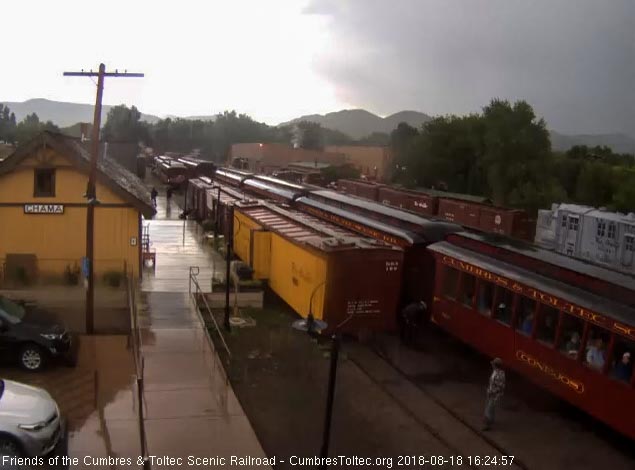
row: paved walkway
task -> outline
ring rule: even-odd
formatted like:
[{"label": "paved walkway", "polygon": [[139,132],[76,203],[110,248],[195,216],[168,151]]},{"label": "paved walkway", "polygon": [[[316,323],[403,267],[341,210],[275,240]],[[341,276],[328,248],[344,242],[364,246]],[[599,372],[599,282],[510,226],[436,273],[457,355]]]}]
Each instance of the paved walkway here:
[{"label": "paved walkway", "polygon": [[[221,362],[208,338],[188,293],[189,266],[200,266],[201,287],[209,286],[215,254],[200,242],[202,234],[196,223],[189,221],[158,219],[150,222],[150,238],[157,255],[156,269],[153,274],[146,270],[139,299],[139,310],[144,362],[146,416],[145,421],[149,454],[161,457],[226,457],[228,465],[230,456],[266,457],[264,452],[226,377]],[[158,198],[158,218],[165,214],[165,199]],[[222,260],[216,259],[220,269]],[[171,214],[178,214],[173,207]]]}]

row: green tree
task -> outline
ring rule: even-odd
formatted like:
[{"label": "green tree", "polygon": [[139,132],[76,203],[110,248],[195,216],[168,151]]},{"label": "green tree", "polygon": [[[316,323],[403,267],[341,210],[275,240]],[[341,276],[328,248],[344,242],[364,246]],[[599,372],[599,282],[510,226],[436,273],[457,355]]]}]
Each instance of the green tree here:
[{"label": "green tree", "polygon": [[361,173],[359,169],[349,164],[345,164],[340,166],[330,166],[325,168],[321,170],[322,175],[326,184],[336,181],[340,179],[357,179],[360,177]]},{"label": "green tree", "polygon": [[322,128],[319,124],[316,125],[321,127],[318,128],[320,129],[315,131],[317,135],[317,139],[320,140],[320,131],[323,141],[323,145],[352,145],[357,144],[355,140],[346,134],[340,131],[326,128]]},{"label": "green tree", "polygon": [[320,124],[318,123],[307,121],[303,121],[296,124],[299,136],[299,147],[306,149],[323,150],[325,143],[325,139],[324,130]]},{"label": "green tree", "polygon": [[18,144],[22,144],[30,140],[41,132],[47,130],[47,131],[58,132],[60,131],[58,127],[50,121],[41,122],[35,112],[26,116],[21,122],[16,125],[15,138]]},{"label": "green tree", "polygon": [[[549,201],[540,201],[540,197],[549,193],[548,189],[558,185],[552,176],[551,159],[552,155],[549,135],[544,119],[537,119],[531,106],[522,100],[511,105],[507,100],[493,100],[483,111],[483,153],[484,166],[487,170],[487,179],[490,190],[489,195],[496,204],[536,209]],[[526,189],[519,191],[521,187]]]},{"label": "green tree", "polygon": [[611,206],[614,210],[626,213],[635,212],[635,170],[631,168],[617,168],[615,172],[616,189],[614,191]]},{"label": "green tree", "polygon": [[102,130],[102,139],[106,141],[119,142],[140,142],[149,143],[149,132],[146,124],[140,120],[141,114],[135,106],[129,108],[124,105],[120,105],[114,107],[109,110],[105,124]]},{"label": "green tree", "polygon": [[581,204],[593,206],[609,206],[613,200],[613,195],[616,188],[615,185],[614,172],[610,165],[599,161],[589,161],[584,163],[577,179],[575,201]]},{"label": "green tree", "polygon": [[17,126],[16,121],[15,114],[11,112],[9,107],[0,103],[0,141],[14,143],[15,139],[16,128]]},{"label": "green tree", "polygon": [[390,146],[390,135],[386,133],[380,132],[373,132],[367,136],[360,139],[356,142],[357,145],[378,146]]}]

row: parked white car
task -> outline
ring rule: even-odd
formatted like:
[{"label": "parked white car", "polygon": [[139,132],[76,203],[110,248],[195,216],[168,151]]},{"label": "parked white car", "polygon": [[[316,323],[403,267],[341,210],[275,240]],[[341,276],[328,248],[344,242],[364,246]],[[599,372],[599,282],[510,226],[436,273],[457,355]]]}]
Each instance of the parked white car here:
[{"label": "parked white car", "polygon": [[5,453],[17,454],[29,457],[42,456],[51,452],[57,444],[62,434],[62,422],[58,406],[48,392],[42,389],[12,381],[0,379],[0,454]]}]

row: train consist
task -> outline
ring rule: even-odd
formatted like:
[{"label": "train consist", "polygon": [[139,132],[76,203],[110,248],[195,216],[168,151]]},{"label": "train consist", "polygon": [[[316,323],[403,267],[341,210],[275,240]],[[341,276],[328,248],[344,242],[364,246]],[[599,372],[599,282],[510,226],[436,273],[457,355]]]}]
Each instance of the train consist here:
[{"label": "train consist", "polygon": [[[245,262],[257,267],[272,284],[274,275],[280,279],[275,291],[301,315],[315,314],[317,318],[329,317],[336,325],[360,303],[367,314],[356,317],[355,327],[389,330],[395,325],[398,308],[413,300],[425,300],[431,322],[490,357],[501,356],[506,366],[635,440],[635,408],[623,405],[635,400],[635,377],[631,363],[623,358],[635,354],[635,278],[579,261],[504,235],[471,231],[455,224],[345,194],[313,188],[248,173],[218,169],[213,180],[190,184],[192,209],[203,218],[218,218],[221,230],[234,230],[234,249]],[[320,282],[345,286],[337,289],[331,308],[316,310],[308,290],[300,287],[304,281],[316,289]],[[354,288],[367,273],[370,285],[387,299],[378,309],[367,290],[361,297]],[[365,240],[352,247],[344,240],[376,239],[382,248],[373,251]],[[400,282],[382,282],[381,270],[399,275]],[[444,207],[443,197],[427,201],[428,206]],[[364,189],[385,195],[390,188],[377,187]],[[498,210],[478,202],[480,212]],[[398,251],[385,251],[391,245]],[[263,243],[262,237],[272,237]],[[364,262],[368,256],[368,271]]]},{"label": "train consist", "polygon": [[199,177],[213,177],[216,169],[216,167],[212,162],[192,157],[166,156],[156,156],[153,162],[153,172],[163,183],[175,189],[184,187],[189,180]]},{"label": "train consist", "polygon": [[535,223],[524,210],[512,209],[494,206],[488,203],[486,198],[432,190],[409,190],[382,184],[356,180],[339,180],[338,189],[348,194],[378,202],[429,217],[435,217],[452,222],[487,233],[495,233],[531,241],[534,235]]}]

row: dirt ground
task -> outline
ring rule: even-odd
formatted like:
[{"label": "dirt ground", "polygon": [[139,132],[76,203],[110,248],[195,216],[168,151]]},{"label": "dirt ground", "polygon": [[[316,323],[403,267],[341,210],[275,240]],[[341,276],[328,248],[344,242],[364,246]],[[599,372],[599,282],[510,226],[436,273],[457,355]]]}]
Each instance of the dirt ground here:
[{"label": "dirt ground", "polygon": [[[635,449],[633,442],[581,411],[540,388],[517,374],[508,371],[505,395],[500,405],[497,427],[485,437],[505,453],[516,455],[528,468],[545,469],[575,468],[579,470],[600,468],[623,469],[635,469]],[[431,325],[420,337],[416,348],[404,347],[395,337],[379,336],[373,346],[379,355],[385,358],[411,381],[468,426],[480,432],[482,422],[483,400],[486,383],[490,373],[489,359],[442,331]]]},{"label": "dirt ground", "polygon": [[[321,448],[329,365],[329,340],[313,340],[307,334],[291,329],[291,322],[298,317],[269,293],[266,297],[267,308],[260,310],[244,310],[243,314],[254,319],[257,326],[233,329],[226,337],[232,356],[231,360],[224,358],[231,384],[267,454],[286,460],[279,468],[292,468],[287,461],[290,456],[318,456]],[[347,358],[345,340],[340,355],[334,404],[330,452],[331,456],[393,457],[395,467],[398,456],[428,454],[449,456],[455,454],[444,443],[423,430],[413,417],[396,403]],[[358,468],[355,464],[332,468]],[[222,312],[217,312],[217,318],[222,326]],[[213,333],[216,343],[219,338]]]}]

